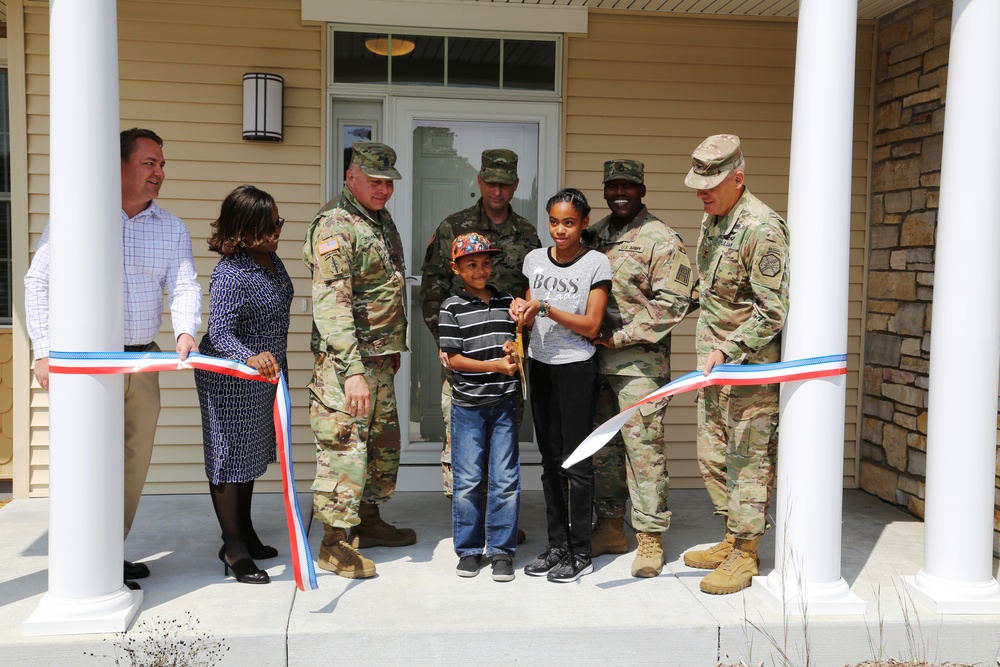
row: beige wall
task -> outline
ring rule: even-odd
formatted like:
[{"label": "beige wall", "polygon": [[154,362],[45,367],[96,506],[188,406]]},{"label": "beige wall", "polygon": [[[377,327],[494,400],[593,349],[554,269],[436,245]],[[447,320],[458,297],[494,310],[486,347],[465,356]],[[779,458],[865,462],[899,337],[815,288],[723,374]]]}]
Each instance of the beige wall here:
[{"label": "beige wall", "polygon": [[[222,0],[208,4],[170,0],[118,2],[121,112],[122,128],[144,125],[163,137],[167,177],[158,204],[183,218],[192,233],[196,265],[206,296],[204,307],[206,322],[208,278],[217,259],[205,246],[210,226],[226,193],[239,184],[252,183],[272,193],[283,217],[288,220],[279,251],[296,285],[289,346],[290,383],[294,408],[294,458],[301,489],[307,489],[312,477],[314,457],[305,390],[311,367],[308,338],[311,317],[303,312],[303,299],[309,296],[309,281],[300,259],[301,239],[324,194],[322,185],[323,27],[302,24],[298,0]],[[205,484],[198,403],[191,373],[161,373],[162,408],[146,493],[204,492]],[[27,124],[29,248],[34,251],[48,216],[48,15],[46,6],[24,8]],[[280,143],[242,141],[242,73],[264,70],[284,76],[284,141]],[[48,475],[47,394],[35,386],[31,392],[29,461],[18,468],[29,475],[30,495],[47,495]],[[275,465],[258,484],[258,489],[280,491],[280,473]],[[173,347],[168,315],[157,342],[167,350]],[[86,157],[80,159],[81,175],[86,175]],[[10,12],[21,10],[12,2]]]},{"label": "beige wall", "polygon": [[[564,111],[565,185],[584,189],[598,217],[606,210],[600,183],[603,160],[621,157],[640,158],[646,165],[647,205],[680,233],[693,256],[701,218],[699,201],[683,184],[693,148],[708,135],[730,131],[741,136],[748,163],[747,187],[782,215],[786,213],[796,31],[795,21],[692,17],[638,12],[591,11],[588,35],[567,38]],[[863,337],[862,307],[868,206],[873,26],[862,22],[858,36],[852,214],[847,409],[844,449],[845,487],[857,486],[860,351]],[[668,432],[671,481],[674,487],[701,487],[695,452],[696,414],[692,395],[677,397],[667,413],[673,426]],[[695,368],[693,317],[681,324],[673,338],[672,368],[675,376]]]}]

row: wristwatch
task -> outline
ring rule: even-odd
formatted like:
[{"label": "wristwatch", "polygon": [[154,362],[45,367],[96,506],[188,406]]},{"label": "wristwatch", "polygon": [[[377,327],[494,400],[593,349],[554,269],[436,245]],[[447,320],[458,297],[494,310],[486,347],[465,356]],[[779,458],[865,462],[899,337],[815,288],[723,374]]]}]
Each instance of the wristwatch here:
[{"label": "wristwatch", "polygon": [[542,300],[540,303],[540,309],[538,315],[541,317],[548,317],[550,310],[550,303],[546,300]]}]

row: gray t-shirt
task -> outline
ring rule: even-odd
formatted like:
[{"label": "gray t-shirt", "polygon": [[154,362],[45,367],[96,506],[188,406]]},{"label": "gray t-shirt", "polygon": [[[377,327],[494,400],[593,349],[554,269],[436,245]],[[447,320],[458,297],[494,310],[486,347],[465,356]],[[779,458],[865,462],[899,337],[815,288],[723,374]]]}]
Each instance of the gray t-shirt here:
[{"label": "gray t-shirt", "polygon": [[[531,299],[548,301],[551,307],[574,314],[585,314],[590,293],[593,288],[603,285],[610,286],[611,272],[609,261],[604,254],[590,249],[567,265],[557,263],[550,255],[550,248],[532,250],[525,258],[523,272],[528,279]],[[595,348],[587,339],[547,318],[536,316],[530,337],[528,357],[544,363],[554,365],[585,361],[593,356]]]}]

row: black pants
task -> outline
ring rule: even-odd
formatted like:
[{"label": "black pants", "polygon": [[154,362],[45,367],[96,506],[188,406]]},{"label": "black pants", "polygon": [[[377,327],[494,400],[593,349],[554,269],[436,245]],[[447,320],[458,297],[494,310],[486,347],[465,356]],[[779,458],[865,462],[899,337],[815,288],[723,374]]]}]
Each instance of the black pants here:
[{"label": "black pants", "polygon": [[547,512],[548,546],[557,547],[567,545],[574,554],[589,557],[591,550],[591,527],[593,492],[593,465],[590,457],[567,469],[562,469],[562,463],[592,430],[597,394],[597,371],[595,358],[586,361],[559,365],[550,365],[531,359],[529,381],[534,424],[543,467],[542,482]]}]

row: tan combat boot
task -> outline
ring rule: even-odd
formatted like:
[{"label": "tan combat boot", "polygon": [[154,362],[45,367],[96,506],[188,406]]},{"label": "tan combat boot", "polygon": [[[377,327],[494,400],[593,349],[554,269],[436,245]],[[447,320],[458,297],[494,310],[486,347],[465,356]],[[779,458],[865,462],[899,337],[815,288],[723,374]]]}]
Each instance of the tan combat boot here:
[{"label": "tan combat boot", "polygon": [[598,517],[592,531],[591,542],[591,558],[605,554],[621,554],[628,552],[628,546],[624,530],[624,517]]},{"label": "tan combat boot", "polygon": [[414,544],[416,540],[416,532],[408,528],[398,528],[385,522],[381,519],[378,506],[370,503],[361,503],[359,510],[360,524],[351,528],[348,542],[356,549],[380,546],[393,547],[400,547]]},{"label": "tan combat boot", "polygon": [[633,577],[647,578],[658,576],[663,568],[662,533],[638,532],[636,534],[638,541],[637,553],[632,565],[631,572]]},{"label": "tan combat boot", "polygon": [[325,533],[321,546],[317,563],[318,567],[346,578],[368,578],[377,574],[374,562],[362,556],[347,542],[347,533],[345,529],[334,527],[324,524]]},{"label": "tan combat boot", "polygon": [[727,532],[725,537],[722,542],[703,550],[693,550],[686,552],[683,557],[684,564],[689,567],[701,569],[715,569],[724,562],[732,549],[734,544],[735,538],[731,533]]},{"label": "tan combat boot", "polygon": [[732,549],[724,562],[706,576],[700,583],[700,589],[704,592],[712,594],[728,594],[737,592],[751,585],[753,576],[758,575],[758,566],[757,549],[761,537],[750,539],[742,539],[736,538]]}]

